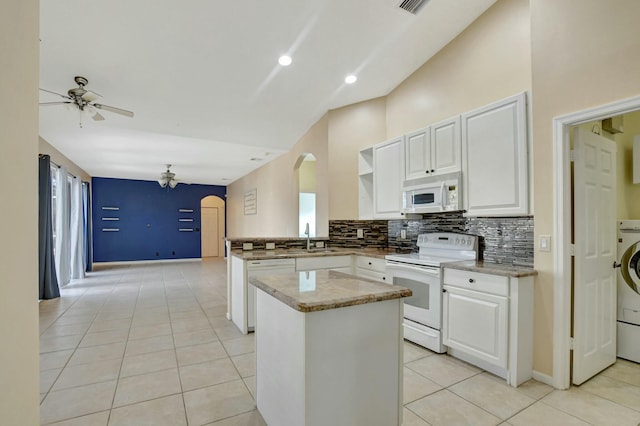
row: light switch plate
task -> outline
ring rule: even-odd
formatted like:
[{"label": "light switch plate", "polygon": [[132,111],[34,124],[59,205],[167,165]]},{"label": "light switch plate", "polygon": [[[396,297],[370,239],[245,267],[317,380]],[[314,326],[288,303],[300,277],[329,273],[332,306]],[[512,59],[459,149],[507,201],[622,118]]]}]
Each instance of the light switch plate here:
[{"label": "light switch plate", "polygon": [[274,250],[275,248],[275,243],[271,242],[267,242],[269,243],[266,243],[266,250]]},{"label": "light switch plate", "polygon": [[401,229],[400,238],[402,239],[406,239],[406,231],[405,229]]},{"label": "light switch plate", "polygon": [[243,250],[253,250],[253,243],[243,243]]},{"label": "light switch plate", "polygon": [[544,252],[550,252],[551,250],[551,236],[549,235],[539,235],[539,243],[538,245],[539,251]]},{"label": "light switch plate", "polygon": [[362,229],[357,229],[357,238],[364,238],[364,230]]}]

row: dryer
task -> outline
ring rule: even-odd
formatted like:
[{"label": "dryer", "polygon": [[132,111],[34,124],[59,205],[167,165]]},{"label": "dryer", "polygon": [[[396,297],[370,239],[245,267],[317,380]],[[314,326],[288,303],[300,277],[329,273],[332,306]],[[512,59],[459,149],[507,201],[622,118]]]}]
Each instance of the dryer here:
[{"label": "dryer", "polygon": [[640,363],[640,220],[624,220],[618,222],[618,262],[620,267],[618,273],[618,310],[617,321],[617,356],[626,359]]}]

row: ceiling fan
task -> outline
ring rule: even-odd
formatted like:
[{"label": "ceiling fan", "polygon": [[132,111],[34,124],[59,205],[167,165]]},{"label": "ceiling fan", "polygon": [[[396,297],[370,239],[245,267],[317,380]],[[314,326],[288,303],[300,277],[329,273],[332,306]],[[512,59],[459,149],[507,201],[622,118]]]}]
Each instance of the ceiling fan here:
[{"label": "ceiling fan", "polygon": [[161,172],[161,177],[158,181],[159,185],[163,188],[168,187],[172,189],[178,185],[179,181],[175,177],[175,173],[170,171],[171,164],[166,164],[166,168],[167,168],[166,172]]},{"label": "ceiling fan", "polygon": [[41,91],[57,95],[65,99],[65,101],[51,102],[42,102],[39,106],[46,106],[65,105],[72,108],[76,108],[81,112],[86,112],[96,121],[101,121],[105,119],[97,110],[100,109],[129,117],[133,117],[134,113],[130,111],[94,102],[102,96],[85,88],[88,83],[87,78],[78,75],[74,79],[78,87],[69,89],[66,95],[45,89],[40,88]]}]

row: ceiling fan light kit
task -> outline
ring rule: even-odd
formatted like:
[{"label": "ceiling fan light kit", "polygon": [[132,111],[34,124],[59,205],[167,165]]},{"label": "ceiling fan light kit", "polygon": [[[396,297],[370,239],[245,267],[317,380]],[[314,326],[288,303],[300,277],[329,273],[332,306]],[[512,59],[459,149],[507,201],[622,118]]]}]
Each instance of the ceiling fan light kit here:
[{"label": "ceiling fan light kit", "polygon": [[[65,99],[65,101],[53,102],[42,102],[39,106],[48,106],[63,105],[71,109],[76,109],[82,113],[85,112],[95,121],[102,121],[106,119],[96,109],[107,111],[128,117],[133,117],[134,113],[130,111],[94,102],[102,96],[95,92],[87,90],[85,87],[88,83],[88,79],[81,76],[77,76],[73,79],[79,87],[69,89],[65,95],[49,90],[40,88],[41,91],[57,95]],[[82,127],[82,121],[79,126]]]},{"label": "ceiling fan light kit", "polygon": [[179,181],[175,177],[175,173],[170,171],[171,164],[166,164],[167,169],[165,172],[161,173],[161,177],[158,181],[159,185],[163,188],[167,188],[173,189],[178,185]]}]

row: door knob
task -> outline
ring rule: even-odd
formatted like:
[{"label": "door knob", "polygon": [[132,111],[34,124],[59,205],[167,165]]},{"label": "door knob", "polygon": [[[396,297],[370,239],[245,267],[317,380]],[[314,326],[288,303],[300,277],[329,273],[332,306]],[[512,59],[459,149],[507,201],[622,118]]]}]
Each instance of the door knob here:
[{"label": "door knob", "polygon": [[619,268],[623,265],[619,263],[616,263],[616,261],[613,262],[613,266],[614,270],[615,268]]}]

